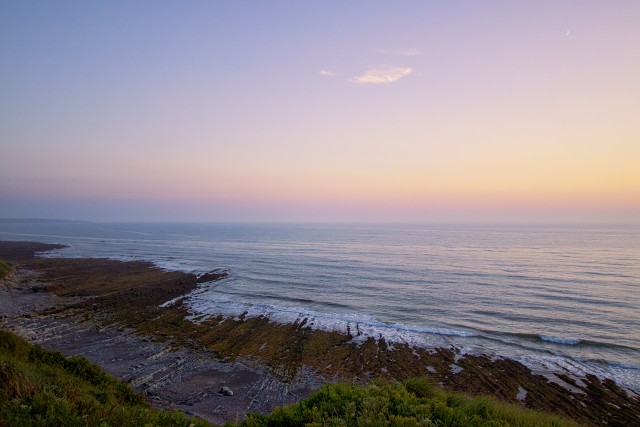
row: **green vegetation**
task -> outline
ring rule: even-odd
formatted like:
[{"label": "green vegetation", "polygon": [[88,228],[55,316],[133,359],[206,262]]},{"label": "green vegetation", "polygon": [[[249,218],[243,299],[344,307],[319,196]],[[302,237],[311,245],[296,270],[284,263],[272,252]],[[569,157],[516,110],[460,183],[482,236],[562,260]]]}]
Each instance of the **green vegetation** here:
[{"label": "green vegetation", "polygon": [[[207,422],[186,417],[178,412],[154,410],[124,383],[108,375],[95,365],[81,358],[70,357],[29,344],[13,334],[0,330],[0,426],[211,426]],[[401,382],[375,381],[366,386],[351,384],[326,385],[304,401],[281,408],[266,416],[253,414],[240,424],[244,427],[265,426],[526,426],[570,426],[575,425],[556,417],[524,409],[516,405],[507,405],[486,397],[471,398],[461,394],[443,391],[425,379],[414,379]]]},{"label": "green vegetation", "polygon": [[525,409],[519,406],[502,403],[487,397],[472,398],[458,393],[446,392],[435,386],[425,379],[413,379],[402,382],[374,381],[365,386],[350,384],[326,385],[304,401],[282,408],[277,408],[272,414],[265,416],[251,414],[243,423],[245,427],[268,426],[307,426],[311,427],[330,426],[470,426],[478,427],[519,426],[576,426],[573,422],[550,415]]},{"label": "green vegetation", "polygon": [[187,418],[179,412],[161,411],[154,410],[138,395],[133,392],[127,384],[108,375],[95,365],[82,358],[75,357],[67,358],[60,353],[46,350],[36,345],[31,345],[13,334],[0,330],[0,426],[102,426],[210,426],[204,421]]},{"label": "green vegetation", "polygon": [[1,259],[0,260],[0,280],[5,278],[10,272],[12,268],[11,264]]}]

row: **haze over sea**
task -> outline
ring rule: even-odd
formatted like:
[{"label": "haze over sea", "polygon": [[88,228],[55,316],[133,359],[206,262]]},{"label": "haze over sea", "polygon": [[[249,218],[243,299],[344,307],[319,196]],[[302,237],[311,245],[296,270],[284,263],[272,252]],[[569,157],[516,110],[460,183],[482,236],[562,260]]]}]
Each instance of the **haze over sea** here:
[{"label": "haze over sea", "polygon": [[514,358],[537,370],[565,370],[575,373],[589,372],[614,379],[622,385],[640,391],[640,226],[607,225],[422,225],[180,224],[61,222],[28,222],[7,220],[0,222],[0,240],[25,240],[67,244],[67,248],[49,253],[49,256],[80,257],[105,257],[126,260],[148,260],[165,269],[202,273],[219,267],[230,270],[230,278],[214,284],[204,284],[185,299],[195,320],[203,315],[264,315],[280,323],[307,318],[311,327],[349,331],[358,339],[383,336],[389,341],[429,347],[453,345],[465,351]]}]

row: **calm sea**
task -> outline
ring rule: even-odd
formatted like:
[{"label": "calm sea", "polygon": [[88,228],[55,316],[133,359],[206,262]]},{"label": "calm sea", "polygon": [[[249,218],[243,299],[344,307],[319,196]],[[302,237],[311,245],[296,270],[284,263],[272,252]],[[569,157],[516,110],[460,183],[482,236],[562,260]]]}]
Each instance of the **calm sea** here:
[{"label": "calm sea", "polygon": [[66,244],[70,247],[51,253],[55,256],[151,260],[162,268],[201,273],[220,267],[230,270],[229,279],[202,286],[186,298],[194,317],[204,315],[265,315],[281,323],[306,317],[315,328],[361,331],[362,337],[373,336],[420,346],[455,346],[466,352],[477,352],[514,358],[535,369],[564,370],[580,374],[588,372],[613,379],[630,388],[640,391],[640,226],[427,225],[299,225],[26,223],[0,221],[0,240],[28,240]]}]

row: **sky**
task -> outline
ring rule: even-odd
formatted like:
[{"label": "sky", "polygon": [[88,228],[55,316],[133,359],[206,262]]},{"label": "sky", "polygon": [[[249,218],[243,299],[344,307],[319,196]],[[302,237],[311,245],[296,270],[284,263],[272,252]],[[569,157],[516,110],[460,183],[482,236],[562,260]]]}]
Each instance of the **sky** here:
[{"label": "sky", "polygon": [[102,221],[397,222],[640,222],[640,1],[625,1],[325,1],[26,1],[0,1],[0,217],[81,219]]}]

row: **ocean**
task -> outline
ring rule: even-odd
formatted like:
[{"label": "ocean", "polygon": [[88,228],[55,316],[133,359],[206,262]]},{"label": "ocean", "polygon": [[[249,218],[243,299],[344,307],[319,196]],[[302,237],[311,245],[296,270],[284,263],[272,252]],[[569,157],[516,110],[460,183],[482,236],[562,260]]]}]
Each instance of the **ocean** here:
[{"label": "ocean", "polygon": [[279,323],[307,318],[312,328],[362,332],[360,339],[371,336],[422,347],[454,346],[467,353],[479,353],[515,359],[540,372],[561,371],[581,375],[589,373],[615,380],[623,386],[640,392],[640,226],[611,225],[496,225],[424,224],[420,225],[362,224],[140,224],[76,222],[25,222],[4,220],[0,222],[0,239],[37,241],[70,245],[47,256],[78,257],[103,257],[124,260],[150,260],[163,269],[202,273],[218,268],[228,269],[231,275],[223,281],[203,284],[184,299],[194,320],[217,314],[237,316],[245,312],[250,316],[264,315]]}]

